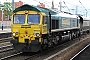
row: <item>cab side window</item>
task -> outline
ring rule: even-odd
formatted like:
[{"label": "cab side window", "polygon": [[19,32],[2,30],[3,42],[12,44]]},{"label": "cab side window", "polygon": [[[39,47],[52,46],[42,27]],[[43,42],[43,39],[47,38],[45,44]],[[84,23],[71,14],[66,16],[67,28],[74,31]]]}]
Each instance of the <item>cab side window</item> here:
[{"label": "cab side window", "polygon": [[43,24],[47,24],[48,18],[47,16],[43,16]]}]

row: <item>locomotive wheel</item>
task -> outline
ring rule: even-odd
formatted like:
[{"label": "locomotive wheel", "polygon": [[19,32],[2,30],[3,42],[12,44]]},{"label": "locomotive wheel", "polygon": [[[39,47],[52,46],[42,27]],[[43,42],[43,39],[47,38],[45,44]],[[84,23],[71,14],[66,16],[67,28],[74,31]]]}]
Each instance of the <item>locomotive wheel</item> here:
[{"label": "locomotive wheel", "polygon": [[60,37],[59,39],[59,36],[56,36],[56,40],[59,41]]},{"label": "locomotive wheel", "polygon": [[73,35],[69,34],[69,40],[72,40],[72,36]]}]

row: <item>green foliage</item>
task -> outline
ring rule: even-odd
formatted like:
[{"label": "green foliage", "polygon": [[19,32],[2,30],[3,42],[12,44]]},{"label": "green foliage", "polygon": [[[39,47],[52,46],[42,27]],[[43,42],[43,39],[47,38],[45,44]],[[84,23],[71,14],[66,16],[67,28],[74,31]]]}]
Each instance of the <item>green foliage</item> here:
[{"label": "green foliage", "polygon": [[2,4],[0,4],[0,9],[1,11]]},{"label": "green foliage", "polygon": [[2,4],[4,5],[0,4],[0,10],[2,6],[3,6],[4,13],[5,12],[6,12],[8,13],[4,15],[9,16],[7,15],[11,16],[12,10],[11,6],[12,6],[10,2],[4,2],[4,4]]}]

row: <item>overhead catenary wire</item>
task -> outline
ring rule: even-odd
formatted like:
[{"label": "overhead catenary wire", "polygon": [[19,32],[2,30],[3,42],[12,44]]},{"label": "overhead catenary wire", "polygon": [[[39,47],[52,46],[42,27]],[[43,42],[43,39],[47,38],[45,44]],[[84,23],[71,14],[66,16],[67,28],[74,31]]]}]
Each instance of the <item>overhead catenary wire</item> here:
[{"label": "overhead catenary wire", "polygon": [[86,8],[84,6],[80,0],[79,1],[79,2],[83,7],[86,11],[86,18],[87,16],[87,12],[88,12]]},{"label": "overhead catenary wire", "polygon": [[[64,8],[64,11],[68,10],[67,11],[72,13],[73,11],[75,14],[81,14],[79,15],[84,14],[83,12],[84,8],[86,12],[85,14],[87,17],[87,11],[88,13],[87,9],[82,5],[84,4],[80,5],[77,5],[66,1],[62,0],[63,3],[59,4],[61,3],[55,4],[53,5],[55,5],[54,8],[60,10],[61,12]],[[51,9],[51,8],[52,4],[51,6],[52,2],[44,0],[43,1],[41,0],[33,0],[37,2],[43,3],[47,6],[45,7]],[[64,3],[64,7],[63,5]],[[78,2],[78,1],[77,0],[77,2]],[[81,3],[82,2],[80,2],[80,3]],[[69,7],[69,5],[70,5],[70,6]],[[59,7],[56,7],[57,6]],[[71,8],[71,6],[72,6],[72,7]],[[62,10],[62,8],[63,8],[63,9]],[[72,10],[72,11],[71,12],[71,10]],[[74,11],[75,11],[76,12],[74,12]],[[80,0],[79,0],[79,1],[80,1]]]},{"label": "overhead catenary wire", "polygon": [[66,4],[64,0],[63,2],[66,6],[70,13],[70,10]]}]

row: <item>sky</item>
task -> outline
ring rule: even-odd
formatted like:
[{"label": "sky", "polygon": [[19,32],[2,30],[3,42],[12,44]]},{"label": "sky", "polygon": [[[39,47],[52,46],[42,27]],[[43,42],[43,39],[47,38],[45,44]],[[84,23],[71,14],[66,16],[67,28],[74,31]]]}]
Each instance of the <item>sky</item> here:
[{"label": "sky", "polygon": [[[76,10],[77,10],[77,14],[82,14],[83,15],[86,16],[86,14],[87,14],[87,16],[90,16],[90,13],[89,12],[90,12],[90,0],[53,0],[54,1],[54,7],[60,9],[60,5],[59,4],[60,1],[62,3],[62,9],[61,9],[63,11],[69,12],[74,14],[76,14]],[[51,8],[51,5],[52,3],[51,2],[52,2],[52,0],[14,0],[15,2],[22,1],[24,2],[24,4],[36,5],[39,4],[39,1],[40,3],[44,3],[46,5],[46,8]],[[12,0],[0,0],[0,3],[3,3],[4,2],[7,1],[7,2],[11,2]],[[86,13],[86,10],[87,10],[87,13]],[[79,1],[81,1],[79,2]],[[82,2],[80,3],[80,2]],[[76,8],[78,8],[76,9]],[[87,9],[85,10],[85,9]]]}]

